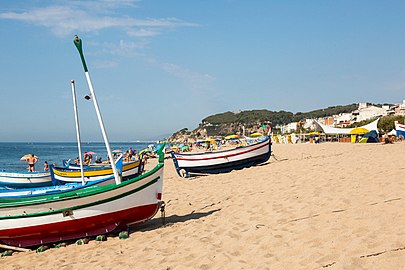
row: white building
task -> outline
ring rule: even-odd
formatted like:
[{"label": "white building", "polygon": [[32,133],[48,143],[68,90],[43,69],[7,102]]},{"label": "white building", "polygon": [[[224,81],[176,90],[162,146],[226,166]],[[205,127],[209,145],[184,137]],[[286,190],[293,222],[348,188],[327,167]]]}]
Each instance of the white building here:
[{"label": "white building", "polygon": [[387,110],[384,108],[382,108],[374,106],[369,106],[368,107],[366,103],[360,103],[359,106],[358,110],[352,112],[352,122],[359,122],[361,121],[379,117],[388,115],[387,114]]},{"label": "white building", "polygon": [[334,117],[335,121],[335,125],[336,123],[337,125],[343,122],[350,122],[352,119],[352,113],[342,113],[338,115],[335,115]]},{"label": "white building", "polygon": [[402,104],[398,104],[398,105],[395,109],[395,114],[400,115],[405,115],[405,101],[404,99]]},{"label": "white building", "polygon": [[292,122],[286,125],[284,125],[280,127],[281,131],[282,134],[294,132],[292,131],[296,131],[297,127],[297,122]]}]

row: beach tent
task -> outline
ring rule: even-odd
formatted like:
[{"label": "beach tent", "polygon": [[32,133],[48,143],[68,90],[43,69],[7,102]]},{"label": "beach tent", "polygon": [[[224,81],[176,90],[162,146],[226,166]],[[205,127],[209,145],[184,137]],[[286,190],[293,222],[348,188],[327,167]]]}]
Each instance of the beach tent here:
[{"label": "beach tent", "polygon": [[360,139],[359,143],[377,143],[379,142],[378,135],[376,131],[373,130],[363,135],[362,139]]}]

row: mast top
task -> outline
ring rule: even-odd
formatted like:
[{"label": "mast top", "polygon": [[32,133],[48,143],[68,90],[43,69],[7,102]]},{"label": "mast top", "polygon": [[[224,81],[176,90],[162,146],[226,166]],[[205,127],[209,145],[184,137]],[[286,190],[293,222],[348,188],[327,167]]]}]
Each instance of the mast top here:
[{"label": "mast top", "polygon": [[85,61],[83,52],[82,47],[82,40],[77,36],[79,35],[75,35],[73,41],[78,51],[79,52],[83,67],[85,72],[88,72],[88,69]]}]

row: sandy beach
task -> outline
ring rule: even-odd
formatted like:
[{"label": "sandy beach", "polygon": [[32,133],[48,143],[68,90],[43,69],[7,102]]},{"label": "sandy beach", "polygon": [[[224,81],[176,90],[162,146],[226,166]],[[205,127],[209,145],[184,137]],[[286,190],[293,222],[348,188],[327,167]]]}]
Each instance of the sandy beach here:
[{"label": "sandy beach", "polygon": [[223,174],[184,179],[176,174],[172,160],[166,158],[165,165],[163,199],[166,203],[166,226],[162,225],[160,212],[154,219],[135,228],[127,240],[109,236],[106,242],[91,241],[86,245],[72,244],[62,248],[53,248],[41,253],[30,252],[18,253],[0,259],[0,269],[160,269],[164,270],[195,269],[405,269],[405,142],[387,145],[378,144],[322,143],[320,144],[273,144],[274,156],[266,163],[255,167]]}]

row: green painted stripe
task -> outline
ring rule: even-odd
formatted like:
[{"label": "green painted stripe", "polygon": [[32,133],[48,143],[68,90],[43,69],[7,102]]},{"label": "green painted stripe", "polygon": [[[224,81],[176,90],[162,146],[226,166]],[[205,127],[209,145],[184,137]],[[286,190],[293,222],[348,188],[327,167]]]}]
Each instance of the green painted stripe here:
[{"label": "green painted stripe", "polygon": [[165,165],[162,163],[158,163],[152,170],[134,178],[123,181],[120,185],[112,184],[107,185],[103,186],[92,186],[81,189],[74,191],[70,191],[59,194],[42,195],[34,197],[20,198],[6,198],[0,199],[0,208],[8,208],[22,206],[30,205],[47,203],[56,201],[60,201],[74,199],[80,197],[85,197],[109,191],[110,190],[121,188],[125,186],[141,180],[155,173]]}]

